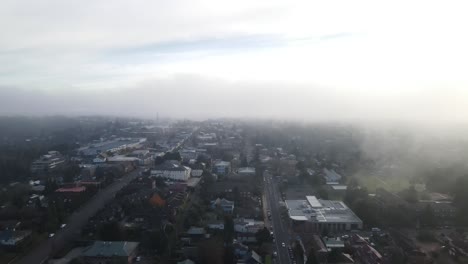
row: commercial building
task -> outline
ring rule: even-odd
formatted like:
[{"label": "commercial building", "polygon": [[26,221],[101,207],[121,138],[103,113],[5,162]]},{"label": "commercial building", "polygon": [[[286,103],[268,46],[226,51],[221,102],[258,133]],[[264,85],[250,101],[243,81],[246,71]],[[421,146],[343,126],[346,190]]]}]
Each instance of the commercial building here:
[{"label": "commercial building", "polygon": [[306,196],[306,200],[286,200],[285,202],[290,220],[293,228],[305,232],[320,232],[326,230],[330,232],[338,232],[348,230],[362,229],[363,222],[341,201],[326,200],[318,199],[314,196]]}]

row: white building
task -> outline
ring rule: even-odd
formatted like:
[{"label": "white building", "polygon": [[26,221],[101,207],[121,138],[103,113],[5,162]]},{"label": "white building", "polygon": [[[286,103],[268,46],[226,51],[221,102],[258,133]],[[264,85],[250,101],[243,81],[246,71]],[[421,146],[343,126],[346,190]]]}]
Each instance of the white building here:
[{"label": "white building", "polygon": [[162,164],[157,166],[153,169],[151,171],[151,176],[160,177],[173,180],[180,181],[187,181],[191,176],[191,169],[188,167],[184,166],[177,162],[173,161],[166,161],[166,162]]},{"label": "white building", "polygon": [[306,200],[286,200],[285,202],[292,225],[296,227],[302,225],[309,229],[318,231],[327,230],[333,232],[333,231],[340,232],[338,231],[362,229],[363,222],[354,214],[354,212],[350,209],[341,201],[326,200],[318,199],[314,196],[306,196]]}]

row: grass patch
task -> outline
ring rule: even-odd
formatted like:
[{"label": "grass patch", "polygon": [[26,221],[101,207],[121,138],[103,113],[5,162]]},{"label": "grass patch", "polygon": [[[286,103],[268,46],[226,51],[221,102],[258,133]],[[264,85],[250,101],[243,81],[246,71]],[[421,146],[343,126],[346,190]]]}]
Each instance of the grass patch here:
[{"label": "grass patch", "polygon": [[376,176],[366,175],[356,175],[356,178],[361,186],[367,188],[369,192],[375,192],[376,189],[381,188],[391,192],[398,192],[408,188],[410,186],[410,182],[407,178],[397,177],[393,177],[381,178]]}]

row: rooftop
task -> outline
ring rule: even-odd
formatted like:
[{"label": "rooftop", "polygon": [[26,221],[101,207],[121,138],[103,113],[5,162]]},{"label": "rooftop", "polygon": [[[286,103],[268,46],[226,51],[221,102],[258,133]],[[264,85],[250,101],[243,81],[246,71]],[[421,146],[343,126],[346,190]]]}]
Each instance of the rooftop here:
[{"label": "rooftop", "polygon": [[255,168],[251,167],[242,167],[238,169],[238,174],[255,174],[256,171]]},{"label": "rooftop", "polygon": [[224,161],[218,161],[213,165],[216,166],[230,166],[230,162]]},{"label": "rooftop", "polygon": [[56,190],[56,192],[65,193],[77,193],[86,191],[86,187],[84,186],[78,186],[80,187],[64,188],[60,188]]},{"label": "rooftop", "polygon": [[327,183],[334,182],[339,182],[341,180],[342,176],[340,175],[334,170],[333,169],[329,170],[325,168],[323,171],[325,175],[325,180],[326,178]]},{"label": "rooftop", "polygon": [[306,200],[286,200],[285,202],[287,207],[290,218],[297,221],[327,222],[336,223],[355,223],[362,222],[342,201],[338,201],[317,199],[315,196],[306,196]]},{"label": "rooftop", "polygon": [[83,252],[83,256],[88,257],[96,257],[100,256],[107,257],[119,256],[126,257],[131,255],[135,251],[139,244],[138,242],[116,241],[111,242],[105,241],[95,241],[92,245]]},{"label": "rooftop", "polygon": [[347,186],[345,185],[333,185],[330,187],[334,190],[340,191],[345,190],[347,190]]}]

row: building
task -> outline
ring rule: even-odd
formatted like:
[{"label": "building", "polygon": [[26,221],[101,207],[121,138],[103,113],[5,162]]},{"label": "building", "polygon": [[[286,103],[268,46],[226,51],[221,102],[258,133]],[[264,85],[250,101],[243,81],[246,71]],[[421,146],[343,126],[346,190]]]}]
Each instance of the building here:
[{"label": "building", "polygon": [[357,263],[368,264],[382,264],[386,263],[383,258],[381,254],[374,248],[362,237],[356,234],[352,234],[351,239],[347,242],[352,249],[354,254],[353,253],[354,258]]},{"label": "building", "polygon": [[134,259],[137,257],[139,242],[115,241],[95,241],[93,244],[84,250],[82,256],[85,262],[90,264],[113,263],[134,263]]},{"label": "building", "polygon": [[157,166],[153,169],[151,171],[151,176],[160,177],[172,180],[181,181],[187,181],[191,176],[191,169],[188,167],[181,165],[179,162],[175,161],[165,161],[164,163]]},{"label": "building", "polygon": [[139,164],[140,165],[144,166],[145,165],[151,165],[153,161],[153,156],[149,150],[145,149],[143,150],[136,150],[129,154],[128,156],[138,158]]},{"label": "building", "polygon": [[234,207],[234,202],[223,198],[223,199],[218,198],[215,200],[210,202],[213,209],[217,208],[221,208],[222,209],[224,213],[231,214],[233,213]]},{"label": "building", "polygon": [[255,221],[254,219],[250,219],[238,218],[234,220],[234,230],[239,233],[250,233],[254,234],[261,230],[265,227],[265,225],[263,221]]},{"label": "building", "polygon": [[226,161],[218,161],[214,163],[212,171],[216,174],[219,175],[227,175],[231,170],[231,163]]},{"label": "building", "polygon": [[60,154],[60,152],[56,151],[49,151],[47,154],[43,155],[37,160],[32,163],[30,169],[32,174],[41,174],[49,172],[54,171],[61,168],[65,165],[66,161],[65,157]]},{"label": "building", "polygon": [[191,176],[194,177],[198,177],[198,178],[202,176],[203,172],[203,170],[201,169],[192,169]]},{"label": "building", "polygon": [[314,196],[306,196],[306,200],[286,200],[285,202],[292,225],[294,229],[298,229],[303,232],[320,232],[325,230],[331,232],[338,232],[348,230],[362,229],[363,222],[341,201],[326,200],[318,199]]},{"label": "building", "polygon": [[254,251],[253,250],[248,252],[247,252],[243,258],[237,260],[237,264],[262,264],[262,257]]},{"label": "building", "polygon": [[330,185],[331,184],[339,184],[342,178],[343,177],[334,170],[332,169],[330,170],[325,168],[323,169],[324,177],[326,184]]},{"label": "building", "polygon": [[186,148],[183,149],[179,151],[179,152],[183,161],[188,162],[190,160],[196,160],[198,157],[198,153],[196,149]]},{"label": "building", "polygon": [[456,216],[457,212],[457,210],[452,204],[452,202],[448,201],[437,201],[425,200],[421,200],[416,203],[412,205],[413,208],[417,214],[421,214],[426,210],[429,208],[433,212],[434,216],[443,221],[444,220],[448,220],[452,219]]}]

